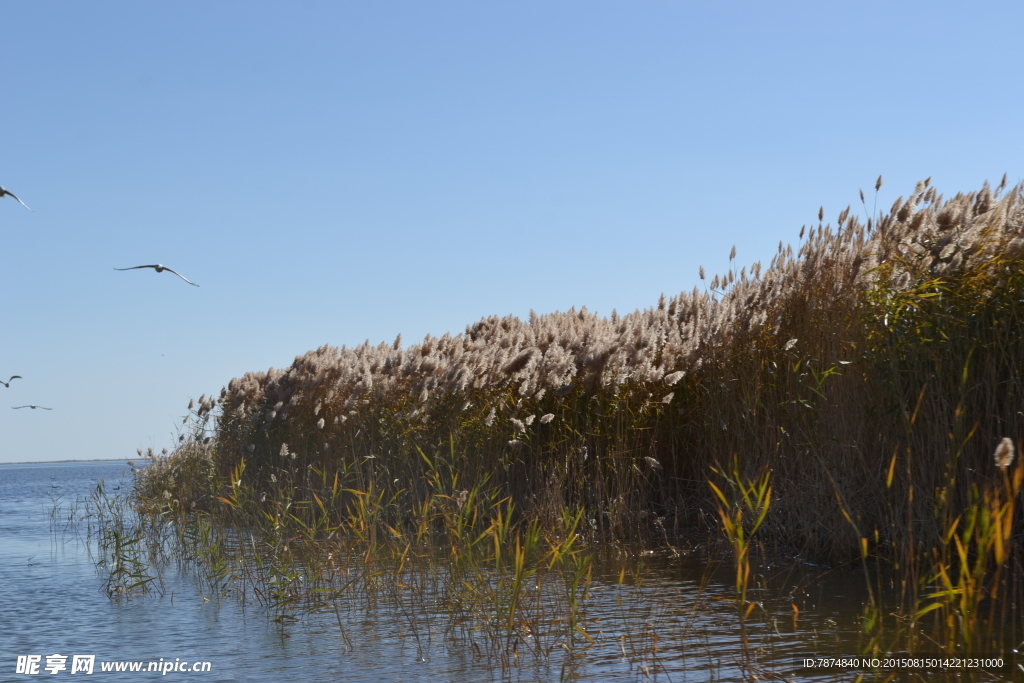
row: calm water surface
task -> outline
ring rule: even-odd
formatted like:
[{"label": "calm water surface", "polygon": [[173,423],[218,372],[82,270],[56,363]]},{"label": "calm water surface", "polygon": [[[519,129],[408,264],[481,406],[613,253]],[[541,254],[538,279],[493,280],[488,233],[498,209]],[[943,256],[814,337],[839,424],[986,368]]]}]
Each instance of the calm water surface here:
[{"label": "calm water surface", "polygon": [[[0,465],[0,681],[38,679],[15,673],[18,655],[42,655],[41,675],[51,679],[70,677],[70,668],[53,675],[44,670],[47,655],[95,654],[96,664],[90,680],[164,679],[214,681],[452,681],[485,680],[556,681],[571,667],[573,681],[742,681],[742,638],[732,598],[730,567],[722,567],[706,580],[707,563],[696,558],[643,557],[646,569],[641,587],[617,585],[617,570],[597,571],[584,622],[596,643],[578,649],[573,661],[562,651],[541,662],[528,654],[507,672],[463,641],[445,641],[442,618],[418,633],[422,654],[401,613],[381,606],[343,613],[349,644],[342,639],[335,614],[312,614],[285,626],[272,622],[258,605],[204,594],[189,577],[164,574],[163,589],[142,597],[108,599],[88,541],[64,522],[70,510],[102,481],[109,492],[126,491],[131,482],[125,462]],[[778,569],[801,608],[795,620],[789,595],[777,595],[751,617],[747,637],[759,669],[790,680],[850,680],[849,673],[813,678],[792,663],[799,656],[856,652],[856,616],[861,606],[860,575],[851,571],[811,583],[805,579],[821,572],[807,565]],[[210,672],[100,672],[100,661],[169,661],[210,661]]]}]

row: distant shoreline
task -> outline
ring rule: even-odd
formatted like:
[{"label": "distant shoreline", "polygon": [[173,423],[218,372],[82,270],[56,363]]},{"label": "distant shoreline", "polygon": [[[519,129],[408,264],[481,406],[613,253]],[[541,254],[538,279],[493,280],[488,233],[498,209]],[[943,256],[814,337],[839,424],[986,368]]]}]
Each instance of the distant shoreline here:
[{"label": "distant shoreline", "polygon": [[9,465],[48,464],[79,463],[108,462],[126,462],[131,460],[135,460],[135,458],[118,458],[114,459],[100,459],[78,460],[71,459],[69,460],[45,461],[31,461],[9,462],[0,462],[0,466]]}]

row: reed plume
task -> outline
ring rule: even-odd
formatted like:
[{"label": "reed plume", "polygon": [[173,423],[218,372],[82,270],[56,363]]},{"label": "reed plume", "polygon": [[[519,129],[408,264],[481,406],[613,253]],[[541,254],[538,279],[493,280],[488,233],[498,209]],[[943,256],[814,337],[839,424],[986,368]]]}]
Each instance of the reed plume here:
[{"label": "reed plume", "polygon": [[1005,436],[999,444],[995,451],[994,456],[995,463],[997,468],[1004,469],[1008,468],[1013,462],[1015,455],[1015,450],[1013,440]]}]

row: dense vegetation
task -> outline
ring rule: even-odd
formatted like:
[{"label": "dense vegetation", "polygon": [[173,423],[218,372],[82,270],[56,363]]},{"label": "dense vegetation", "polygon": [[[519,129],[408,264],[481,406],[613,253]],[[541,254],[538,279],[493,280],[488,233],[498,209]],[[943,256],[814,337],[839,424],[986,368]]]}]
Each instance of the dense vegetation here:
[{"label": "dense vegetation", "polygon": [[234,378],[218,395],[191,405],[182,442],[168,458],[157,458],[138,478],[137,494],[151,510],[245,516],[257,524],[319,523],[376,544],[380,535],[428,544],[464,525],[470,538],[494,528],[495,509],[515,524],[548,531],[552,549],[564,542],[567,529],[587,540],[674,545],[680,537],[751,533],[756,520],[759,541],[778,552],[797,552],[838,561],[863,557],[905,573],[900,601],[914,620],[927,615],[949,625],[943,638],[1001,590],[1021,591],[1024,568],[1014,530],[1020,463],[1011,462],[1024,419],[1024,198],[1021,187],[987,186],[946,200],[927,181],[863,224],[849,208],[833,224],[803,229],[797,250],[781,245],[766,267],[758,263],[705,280],[706,286],[659,301],[655,308],[602,318],[585,310],[515,318],[486,318],[467,327],[465,333],[425,338],[419,345],[324,347],[297,357],[291,366]]}]

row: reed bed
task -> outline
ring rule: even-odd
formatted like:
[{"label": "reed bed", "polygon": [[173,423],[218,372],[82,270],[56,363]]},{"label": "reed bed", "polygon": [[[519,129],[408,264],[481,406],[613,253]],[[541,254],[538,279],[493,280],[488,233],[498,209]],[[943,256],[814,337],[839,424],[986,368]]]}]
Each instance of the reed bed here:
[{"label": "reed bed", "polygon": [[[421,343],[323,347],[297,357],[291,367],[245,374],[214,395],[190,402],[180,445],[167,457],[156,457],[137,477],[136,498],[149,513],[236,521],[273,538],[294,523],[316,544],[343,537],[368,557],[387,538],[409,544],[409,559],[425,547],[448,547],[454,563],[481,544],[493,544],[492,565],[508,568],[513,596],[517,572],[536,571],[575,537],[562,562],[585,543],[679,544],[681,538],[727,536],[737,554],[737,590],[750,586],[748,549],[755,520],[758,550],[836,561],[863,561],[874,596],[890,595],[913,627],[884,626],[880,604],[864,616],[870,647],[919,647],[922,623],[932,629],[925,642],[953,649],[1021,639],[1020,616],[1006,612],[1024,587],[1018,528],[1021,465],[993,463],[996,445],[1019,446],[1024,415],[1022,296],[1024,292],[1024,187],[1007,188],[1001,184],[945,199],[928,181],[863,223],[848,206],[835,222],[804,226],[797,249],[781,244],[770,264],[730,269],[699,287],[626,315],[597,316],[584,309],[550,314],[482,319],[459,334],[425,338]],[[984,613],[999,620],[1000,631],[958,625]],[[883,565],[903,577],[878,584]],[[760,487],[756,510],[740,500]]]},{"label": "reed bed", "polygon": [[[59,506],[50,513],[56,533],[84,533],[87,547],[96,549],[95,562],[104,589],[113,600],[167,592],[169,582],[188,576],[208,601],[229,597],[259,606],[283,629],[303,619],[336,624],[341,649],[348,652],[380,637],[360,626],[371,618],[389,627],[398,624],[403,648],[411,645],[417,660],[462,651],[505,677],[516,667],[558,673],[560,680],[572,680],[588,655],[613,653],[645,679],[667,670],[663,658],[677,659],[676,649],[692,657],[691,644],[702,667],[714,673],[733,665],[707,647],[707,633],[695,623],[712,615],[709,598],[700,591],[655,606],[643,598],[644,565],[624,553],[604,560],[602,580],[594,581],[593,555],[585,551],[577,532],[580,516],[563,518],[560,530],[542,530],[536,522],[524,525],[513,521],[511,502],[489,498],[491,492],[470,491],[454,499],[442,495],[421,511],[419,532],[390,529],[378,538],[368,533],[370,514],[358,504],[337,521],[325,504],[309,523],[287,505],[274,505],[274,514],[247,519],[255,510],[240,503],[253,492],[236,480],[229,520],[202,512],[184,512],[171,501],[150,509],[123,495],[109,496],[101,484],[89,499],[71,508],[64,523]],[[602,620],[587,613],[595,590]],[[774,642],[773,633],[762,627],[759,640]]]},{"label": "reed bed", "polygon": [[[373,542],[345,525],[361,525],[362,513],[358,510],[339,528],[324,516],[311,526],[284,512],[274,533],[236,508],[232,522],[200,512],[184,513],[170,502],[157,510],[139,508],[126,494],[109,495],[101,484],[87,500],[75,503],[65,515],[56,503],[51,513],[54,534],[80,533],[93,556],[103,588],[113,600],[153,599],[191,592],[180,581],[190,581],[206,601],[233,599],[259,608],[286,633],[299,621],[337,631],[334,646],[343,653],[386,643],[390,652],[424,661],[437,656],[467,657],[490,676],[508,680],[538,675],[540,680],[576,680],[595,661],[619,677],[648,680],[697,669],[710,680],[734,680],[739,671],[757,677],[790,669],[791,658],[783,655],[802,641],[794,615],[791,629],[779,624],[776,607],[762,585],[750,589],[761,610],[738,631],[735,620],[721,610],[722,590],[706,590],[718,565],[690,556],[685,560],[705,576],[680,583],[650,571],[647,561],[661,566],[680,553],[647,550],[639,556],[623,552],[599,553],[579,545],[578,518],[565,518],[562,532],[552,537],[535,524],[515,530],[505,504],[468,495],[460,503],[438,502],[434,513],[448,543],[437,536],[425,544],[392,532]],[[482,537],[467,533],[461,521],[481,515],[490,519]]]}]

